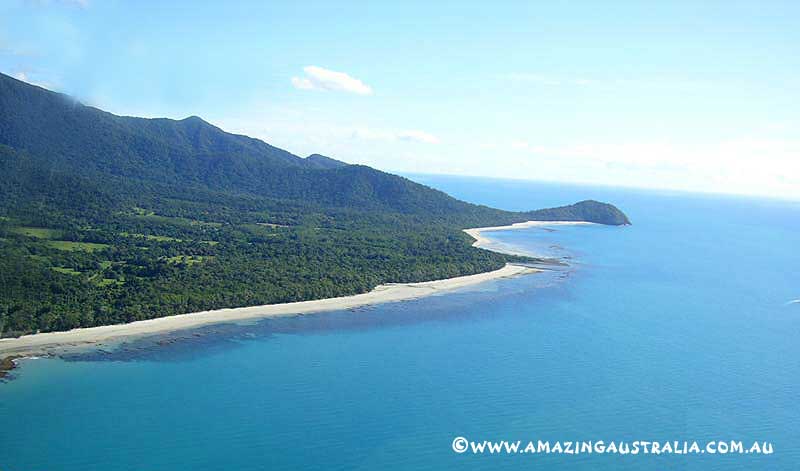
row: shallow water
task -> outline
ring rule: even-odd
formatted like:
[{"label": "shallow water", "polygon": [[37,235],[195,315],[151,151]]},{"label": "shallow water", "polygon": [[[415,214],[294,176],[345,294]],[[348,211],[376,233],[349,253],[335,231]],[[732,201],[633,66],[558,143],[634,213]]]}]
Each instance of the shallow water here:
[{"label": "shallow water", "polygon": [[[752,469],[791,470],[799,466],[797,387],[800,382],[800,304],[788,304],[800,296],[797,268],[800,263],[800,204],[791,202],[447,177],[412,176],[417,180],[471,201],[515,210],[557,205],[588,198],[612,201],[629,213],[633,227],[576,226],[491,233],[504,245],[572,259],[570,270],[494,282],[460,292],[356,310],[215,327],[130,342],[112,350],[26,362],[12,381],[0,385],[0,468],[4,471],[42,470],[449,469],[670,469],[709,470]],[[454,453],[450,446],[456,435],[475,440],[699,440],[770,441],[775,447],[772,455],[479,455]]]}]

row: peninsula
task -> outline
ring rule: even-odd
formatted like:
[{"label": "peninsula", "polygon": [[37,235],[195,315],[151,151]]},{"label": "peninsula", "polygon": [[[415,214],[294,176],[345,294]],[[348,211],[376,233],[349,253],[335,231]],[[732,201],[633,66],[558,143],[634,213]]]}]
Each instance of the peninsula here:
[{"label": "peninsula", "polygon": [[371,299],[394,283],[419,291],[414,284],[447,279],[475,280],[469,276],[507,271],[533,260],[529,257],[478,250],[464,228],[499,226],[534,220],[584,221],[605,224],[629,224],[626,215],[612,205],[591,200],[545,210],[513,212],[468,203],[405,178],[315,154],[305,159],[251,137],[227,133],[195,116],[181,120],[136,118],[115,115],[79,103],[71,98],[0,74],[0,209],[0,338],[132,323],[181,314],[332,299]]}]

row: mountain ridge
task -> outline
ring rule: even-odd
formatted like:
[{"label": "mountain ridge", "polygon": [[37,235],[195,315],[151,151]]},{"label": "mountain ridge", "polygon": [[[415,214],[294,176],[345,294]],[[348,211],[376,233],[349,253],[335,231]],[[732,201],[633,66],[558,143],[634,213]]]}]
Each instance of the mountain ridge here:
[{"label": "mountain ridge", "polygon": [[[235,191],[276,198],[307,199],[323,204],[332,203],[347,206],[398,211],[432,211],[440,215],[447,212],[464,212],[473,214],[487,211],[415,182],[365,166],[352,165],[318,154],[303,158],[254,138],[229,133],[194,115],[180,120],[120,116],[81,104],[67,96],[45,90],[0,73],[0,143],[44,157],[60,169],[81,174],[99,173],[132,179],[171,184],[200,185],[216,191]],[[602,223],[618,223],[622,218],[597,219],[585,212],[575,211],[575,216]],[[54,129],[61,134],[54,137],[47,135]],[[34,102],[37,106],[26,106],[25,100]],[[320,169],[333,171],[319,174]],[[22,111],[17,113],[7,112],[15,109]],[[354,189],[362,192],[356,196]]]}]

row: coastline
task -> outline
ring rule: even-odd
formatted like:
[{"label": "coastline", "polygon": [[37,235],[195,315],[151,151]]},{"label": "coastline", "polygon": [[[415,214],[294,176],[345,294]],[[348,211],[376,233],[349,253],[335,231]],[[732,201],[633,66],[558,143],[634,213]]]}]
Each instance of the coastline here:
[{"label": "coastline", "polygon": [[464,232],[474,238],[473,247],[480,248],[510,255],[536,256],[534,254],[517,252],[496,246],[491,239],[483,235],[484,232],[489,232],[525,229],[535,227],[554,226],[577,225],[593,225],[596,223],[581,221],[526,221],[528,222],[515,223],[511,225],[503,226],[484,227],[464,229]]},{"label": "coastline", "polygon": [[[0,368],[0,377],[17,363],[13,360],[32,356],[56,354],[61,350],[90,345],[122,338],[148,335],[182,330],[220,323],[252,320],[271,317],[301,315],[348,309],[389,302],[395,302],[415,299],[499,279],[534,273],[542,270],[525,265],[508,263],[504,267],[493,271],[445,279],[414,283],[391,283],[380,285],[366,293],[348,296],[296,302],[204,311],[157,318],[129,323],[77,329],[66,331],[31,334],[15,338],[0,339],[0,360],[5,359],[4,368]],[[531,221],[514,225],[465,229],[466,233],[476,239],[472,246],[503,253],[509,252],[488,247],[492,240],[482,235],[483,232],[546,226],[572,224],[590,224],[578,222]]]}]

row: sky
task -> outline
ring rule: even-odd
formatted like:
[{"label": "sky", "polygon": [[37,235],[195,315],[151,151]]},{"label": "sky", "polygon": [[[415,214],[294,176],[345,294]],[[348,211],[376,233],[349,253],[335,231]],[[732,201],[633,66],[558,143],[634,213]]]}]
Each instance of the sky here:
[{"label": "sky", "polygon": [[800,2],[735,1],[603,2],[401,1],[396,2],[232,1],[5,0],[0,3],[0,72],[77,97],[82,102],[124,115],[181,118],[196,115],[228,131],[249,135],[302,156],[317,153],[394,172],[468,175],[800,198]]}]

